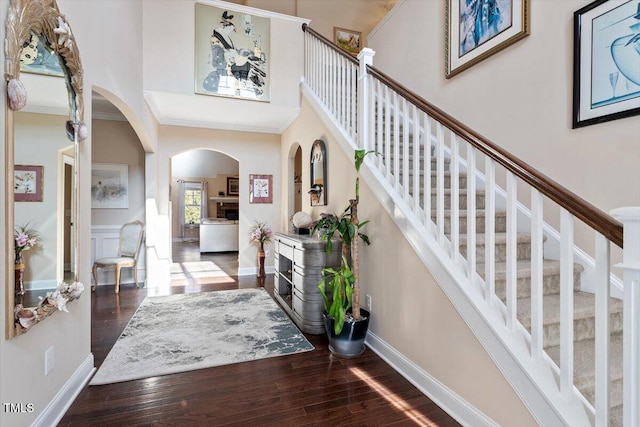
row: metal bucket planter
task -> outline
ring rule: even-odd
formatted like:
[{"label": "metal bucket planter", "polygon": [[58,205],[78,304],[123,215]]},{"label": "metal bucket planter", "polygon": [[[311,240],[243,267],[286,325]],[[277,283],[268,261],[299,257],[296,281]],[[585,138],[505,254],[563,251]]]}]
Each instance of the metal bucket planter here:
[{"label": "metal bucket planter", "polygon": [[368,329],[369,324],[370,314],[367,310],[361,309],[361,321],[345,320],[343,328],[340,334],[336,335],[334,329],[334,318],[327,315],[327,313],[323,313],[323,317],[329,341],[329,350],[335,355],[342,358],[351,358],[359,356],[364,352],[365,348],[364,343]]}]

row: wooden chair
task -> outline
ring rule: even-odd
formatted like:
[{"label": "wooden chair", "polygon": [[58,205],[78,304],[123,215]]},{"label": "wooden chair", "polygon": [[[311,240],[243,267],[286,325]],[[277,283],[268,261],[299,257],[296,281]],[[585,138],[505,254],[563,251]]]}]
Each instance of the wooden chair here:
[{"label": "wooden chair", "polygon": [[121,269],[128,267],[133,268],[134,280],[137,288],[139,287],[137,276],[137,260],[144,232],[144,224],[137,220],[132,222],[126,223],[120,229],[118,257],[107,257],[95,259],[92,270],[94,281],[92,289],[95,291],[98,284],[98,279],[97,272],[98,268],[115,268],[115,293],[119,292]]}]

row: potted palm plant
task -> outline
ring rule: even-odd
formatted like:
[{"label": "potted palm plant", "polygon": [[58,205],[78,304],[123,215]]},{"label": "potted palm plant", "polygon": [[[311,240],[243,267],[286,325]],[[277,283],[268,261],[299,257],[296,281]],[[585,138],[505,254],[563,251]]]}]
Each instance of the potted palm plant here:
[{"label": "potted palm plant", "polygon": [[355,198],[349,200],[349,205],[341,215],[323,215],[319,221],[314,225],[314,232],[321,229],[320,239],[326,242],[327,251],[331,252],[331,239],[337,232],[342,240],[342,261],[340,266],[336,268],[326,268],[322,270],[323,277],[318,286],[324,302],[324,319],[329,342],[330,351],[334,354],[341,357],[355,357],[362,354],[370,317],[370,313],[360,307],[359,254],[358,246],[361,239],[368,246],[370,241],[367,235],[361,232],[361,228],[370,221],[364,221],[360,222],[358,216],[359,192],[359,170],[367,154],[374,153],[374,151],[356,150],[354,156],[354,162],[356,171],[355,192]]}]

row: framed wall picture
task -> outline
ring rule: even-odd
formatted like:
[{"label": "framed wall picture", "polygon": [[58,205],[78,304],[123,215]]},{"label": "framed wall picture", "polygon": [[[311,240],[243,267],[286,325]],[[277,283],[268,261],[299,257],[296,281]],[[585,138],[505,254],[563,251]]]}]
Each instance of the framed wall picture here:
[{"label": "framed wall picture", "polygon": [[91,179],[91,205],[92,209],[124,209],[128,208],[128,164],[117,164],[95,163],[92,164]]},{"label": "framed wall picture", "polygon": [[14,165],[14,201],[19,202],[43,202],[43,194],[44,166],[26,165]]},{"label": "framed wall picture", "polygon": [[598,0],[582,8],[574,13],[574,45],[573,128],[581,127],[640,114],[640,0],[624,1],[618,0],[614,1]]},{"label": "framed wall picture", "polygon": [[250,177],[250,203],[265,203],[270,204],[273,200],[273,175],[255,175],[251,174]]},{"label": "framed wall picture", "polygon": [[446,9],[445,76],[449,78],[474,65],[530,34],[529,6],[529,0],[446,0]]},{"label": "framed wall picture", "polygon": [[270,50],[270,18],[258,16],[205,4],[195,3],[195,93],[200,94],[263,101],[270,101],[270,74],[269,70]]},{"label": "framed wall picture", "polygon": [[239,194],[239,178],[235,177],[227,177],[227,195],[230,196],[238,196]]},{"label": "framed wall picture", "polygon": [[362,47],[361,44],[361,32],[346,29],[337,27],[334,27],[334,42],[348,52],[354,54],[358,54]]}]

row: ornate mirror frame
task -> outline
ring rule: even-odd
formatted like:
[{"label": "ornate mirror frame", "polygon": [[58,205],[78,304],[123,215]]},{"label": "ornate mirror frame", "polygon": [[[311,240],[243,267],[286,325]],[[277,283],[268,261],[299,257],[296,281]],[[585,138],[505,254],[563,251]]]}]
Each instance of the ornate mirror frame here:
[{"label": "ornate mirror frame", "polygon": [[[5,200],[6,219],[5,228],[6,249],[5,262],[5,317],[5,335],[7,339],[14,337],[28,331],[30,327],[59,309],[64,311],[66,302],[78,298],[84,289],[83,285],[77,281],[78,255],[78,228],[76,223],[72,237],[76,248],[73,256],[75,260],[74,282],[70,285],[63,282],[58,285],[58,289],[51,293],[34,310],[21,310],[22,306],[16,304],[14,267],[15,261],[8,250],[15,245],[14,230],[14,111],[20,110],[26,105],[27,95],[25,86],[20,80],[20,53],[34,32],[59,59],[63,71],[69,99],[69,119],[64,130],[70,140],[74,142],[74,157],[79,160],[78,142],[87,138],[88,130],[83,121],[84,113],[83,88],[83,71],[77,46],[68,22],[60,12],[55,0],[11,0],[7,14],[5,48],[5,80],[7,84],[7,102],[5,128],[5,169],[6,177]],[[78,205],[78,165],[74,168],[73,193],[76,208]],[[18,318],[18,311],[32,314],[25,328]],[[74,211],[72,220],[77,221],[77,212]]]}]

